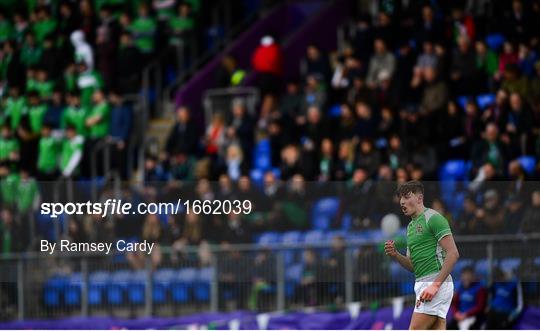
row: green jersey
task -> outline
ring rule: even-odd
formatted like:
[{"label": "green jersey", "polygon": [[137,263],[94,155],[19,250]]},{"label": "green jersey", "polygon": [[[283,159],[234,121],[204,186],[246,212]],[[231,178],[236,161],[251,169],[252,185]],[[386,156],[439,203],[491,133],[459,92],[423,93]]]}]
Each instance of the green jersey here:
[{"label": "green jersey", "polygon": [[22,212],[26,212],[32,209],[37,197],[39,192],[37,184],[35,179],[31,178],[23,180],[21,179],[18,183],[16,193],[17,191],[17,201],[15,202],[18,210]]},{"label": "green jersey", "polygon": [[19,125],[22,117],[25,113],[26,109],[26,99],[23,97],[14,98],[10,97],[6,101],[5,110],[5,114],[10,120],[11,127],[14,131]]},{"label": "green jersey", "polygon": [[28,111],[29,120],[31,131],[36,134],[40,134],[43,124],[44,117],[47,110],[46,106],[44,105],[38,105],[36,106],[31,106]]},{"label": "green jersey", "polygon": [[65,176],[69,176],[77,171],[78,166],[82,157],[83,150],[84,146],[84,138],[80,136],[76,136],[72,139],[66,139],[63,141],[61,153],[60,163],[60,167],[62,172]]},{"label": "green jersey", "polygon": [[147,54],[153,52],[154,48],[154,35],[156,31],[157,27],[157,23],[153,18],[149,17],[138,17],[131,25],[129,28],[134,37],[134,44],[142,53]]},{"label": "green jersey", "polygon": [[421,214],[411,220],[407,227],[407,250],[412,262],[415,276],[417,279],[424,276],[437,273],[441,270],[443,262],[446,256],[444,249],[440,246],[439,241],[444,237],[452,233],[448,221],[440,214],[434,210],[426,207]]},{"label": "green jersey", "polygon": [[89,117],[99,116],[100,120],[89,128],[89,136],[92,138],[103,138],[109,134],[110,118],[110,110],[109,105],[105,102],[95,105],[90,112]]},{"label": "green jersey", "polygon": [[8,175],[4,178],[0,180],[0,190],[1,196],[3,201],[6,205],[11,206],[15,205],[17,198],[17,190],[20,177],[17,173],[13,173]]},{"label": "green jersey", "polygon": [[95,91],[103,87],[103,81],[101,76],[98,72],[94,71],[86,71],[79,76],[77,80],[77,84],[81,92],[81,105],[84,107],[90,107],[92,104],[92,96]]},{"label": "green jersey", "polygon": [[59,143],[57,139],[50,136],[46,137],[44,136],[40,138],[38,151],[38,155],[37,168],[40,172],[48,174],[52,173],[56,170],[58,165],[59,147]]},{"label": "green jersey", "polygon": [[78,134],[83,136],[87,135],[86,123],[85,123],[87,116],[87,112],[85,108],[70,106],[63,111],[61,119],[61,128],[64,129],[68,126],[73,126]]},{"label": "green jersey", "polygon": [[31,26],[37,41],[41,43],[47,36],[52,34],[55,30],[57,26],[57,21],[53,19],[48,19],[36,22]]},{"label": "green jersey", "polygon": [[4,161],[9,159],[11,153],[14,152],[18,152],[19,150],[19,143],[16,138],[11,138],[5,139],[0,137],[0,161]]}]

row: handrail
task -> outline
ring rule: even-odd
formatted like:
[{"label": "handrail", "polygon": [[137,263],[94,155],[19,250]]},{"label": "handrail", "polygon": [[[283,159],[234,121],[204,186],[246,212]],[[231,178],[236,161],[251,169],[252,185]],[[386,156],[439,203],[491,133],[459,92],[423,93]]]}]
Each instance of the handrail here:
[{"label": "handrail", "polygon": [[245,19],[234,26],[230,26],[228,31],[223,39],[216,43],[213,49],[208,49],[199,56],[197,60],[193,62],[189,69],[185,70],[183,74],[177,76],[175,80],[168,85],[164,90],[163,94],[163,98],[168,101],[175,96],[171,95],[173,90],[177,89],[181,84],[185,82],[203,65],[208,62],[211,58],[227,51],[225,46],[229,43],[232,37],[243,31],[246,24],[256,18],[257,14],[256,11],[247,16]]}]

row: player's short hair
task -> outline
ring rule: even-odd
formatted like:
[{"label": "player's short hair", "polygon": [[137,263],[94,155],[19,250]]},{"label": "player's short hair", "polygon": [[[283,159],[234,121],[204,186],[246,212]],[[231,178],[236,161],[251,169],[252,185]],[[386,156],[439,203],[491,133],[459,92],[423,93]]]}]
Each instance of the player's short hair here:
[{"label": "player's short hair", "polygon": [[401,184],[398,188],[397,187],[396,194],[398,197],[402,197],[408,195],[409,193],[420,194],[424,195],[424,187],[422,183],[418,181],[414,180]]}]

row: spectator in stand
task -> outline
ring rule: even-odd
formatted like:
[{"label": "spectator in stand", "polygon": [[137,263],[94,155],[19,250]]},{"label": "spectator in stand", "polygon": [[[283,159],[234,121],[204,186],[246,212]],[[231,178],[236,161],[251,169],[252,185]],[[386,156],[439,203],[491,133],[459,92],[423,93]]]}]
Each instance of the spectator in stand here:
[{"label": "spectator in stand", "polygon": [[499,193],[493,189],[485,191],[483,206],[476,211],[474,220],[471,226],[473,234],[503,234],[505,229],[504,218],[504,209],[502,205],[502,200]]},{"label": "spectator in stand", "polygon": [[528,12],[525,10],[523,2],[520,0],[512,0],[512,9],[510,13],[505,17],[505,22],[501,25],[504,27],[503,31],[505,35],[509,39],[515,41],[528,41],[530,36],[531,31],[530,31],[532,22],[530,20],[531,18]]},{"label": "spectator in stand", "polygon": [[50,124],[53,129],[57,129],[60,127],[61,121],[62,116],[65,109],[64,100],[64,96],[61,89],[55,88],[52,93],[52,97],[48,104],[48,108],[45,114],[44,119],[44,123]]},{"label": "spectator in stand", "polygon": [[531,195],[531,204],[526,210],[522,222],[520,232],[525,234],[534,233],[540,233],[540,190],[535,190]]},{"label": "spectator in stand", "polygon": [[129,30],[132,34],[134,39],[134,43],[144,57],[146,63],[155,50],[155,41],[157,29],[157,21],[150,15],[148,5],[142,1],[138,7],[138,15],[133,21],[129,27]]},{"label": "spectator in stand", "polygon": [[487,290],[482,283],[478,280],[473,268],[471,267],[465,267],[461,272],[461,280],[460,284],[455,291],[452,303],[452,310],[453,318],[448,327],[450,330],[461,329],[459,330],[469,329],[476,330],[480,329],[484,321],[484,311],[486,307],[487,299]]},{"label": "spectator in stand", "polygon": [[23,237],[21,226],[15,221],[13,213],[9,208],[3,208],[0,214],[1,219],[0,228],[0,252],[3,254],[8,254],[18,252],[26,248],[22,239],[22,235]]},{"label": "spectator in stand", "polygon": [[527,154],[528,138],[530,137],[532,120],[532,113],[527,104],[518,93],[510,93],[510,107],[506,123],[505,133],[510,139],[509,145],[511,146],[509,158],[515,158]]},{"label": "spectator in stand", "polygon": [[376,39],[374,42],[374,53],[369,62],[368,71],[366,81],[368,86],[373,89],[379,86],[382,82],[381,72],[385,72],[386,76],[391,78],[395,70],[396,62],[395,56],[388,50],[385,41],[381,39]]},{"label": "spectator in stand", "polygon": [[303,304],[307,306],[316,306],[319,302],[318,288],[317,286],[320,279],[321,272],[320,267],[320,263],[316,253],[313,249],[308,249],[303,252],[303,266],[300,284],[297,289],[297,299]]},{"label": "spectator in stand", "polygon": [[141,62],[141,54],[136,46],[134,46],[131,34],[125,32],[121,34],[119,48],[116,56],[115,67],[116,86],[119,92],[124,93],[132,93],[136,92],[139,84],[139,73],[132,69],[139,66]]},{"label": "spectator in stand", "polygon": [[176,116],[176,122],[168,136],[166,144],[166,151],[169,156],[173,156],[180,153],[191,155],[196,155],[198,147],[197,133],[195,127],[192,123],[190,117],[190,111],[186,106],[182,106],[177,109]]},{"label": "spectator in stand", "polygon": [[[181,2],[177,7],[177,13],[174,15],[169,15],[167,22],[169,33],[169,51],[171,55],[170,63],[176,67],[180,63],[175,60],[178,58],[185,58],[186,54],[184,47],[190,47],[189,42],[193,39],[190,39],[195,28],[195,21],[192,15],[192,9],[190,4],[186,2]],[[180,66],[177,70],[182,70]],[[181,50],[185,53],[180,54]]]},{"label": "spectator in stand", "polygon": [[480,91],[483,92],[494,89],[494,79],[497,73],[499,62],[498,56],[495,52],[488,48],[485,42],[481,40],[477,40],[475,44],[476,66],[477,71],[478,69],[479,78],[478,76],[479,83],[487,82],[487,85],[483,86]]},{"label": "spectator in stand", "polygon": [[422,8],[421,18],[416,29],[416,40],[419,45],[427,40],[439,40],[443,38],[443,32],[444,28],[439,20],[437,20],[436,16],[432,7],[428,5],[424,5]]},{"label": "spectator in stand", "polygon": [[308,76],[312,75],[317,76],[322,78],[324,82],[329,82],[331,73],[330,63],[328,58],[317,45],[313,44],[309,44],[306,50],[305,67],[302,73],[303,76]]},{"label": "spectator in stand", "polygon": [[37,164],[37,176],[40,181],[53,181],[57,179],[59,174],[58,171],[58,164],[60,152],[60,143],[59,138],[52,135],[51,128],[48,124],[45,124],[41,130],[41,137],[39,141]]},{"label": "spectator in stand", "polygon": [[254,122],[251,116],[248,112],[245,104],[242,99],[236,99],[232,101],[232,118],[226,130],[227,141],[237,142],[241,148],[244,159],[244,165],[247,169],[251,168],[252,151],[254,146]]},{"label": "spectator in stand", "polygon": [[0,163],[7,162],[14,162],[19,159],[20,145],[18,140],[14,137],[13,132],[9,123],[4,123],[1,130],[0,143]]},{"label": "spectator in stand", "polygon": [[92,70],[94,67],[94,57],[92,48],[86,39],[86,36],[83,31],[78,30],[71,33],[70,39],[75,51],[74,56],[76,63],[85,63],[88,70]]},{"label": "spectator in stand", "polygon": [[464,36],[459,36],[457,40],[457,48],[453,51],[450,77],[452,84],[452,91],[457,95],[469,95],[477,92],[477,82],[475,82],[476,64],[476,57],[473,48],[472,50],[470,39]]},{"label": "spectator in stand", "polygon": [[509,234],[513,234],[518,233],[522,223],[524,214],[524,200],[517,195],[510,195],[505,202],[505,211],[504,218],[505,228],[505,232]]},{"label": "spectator in stand", "polygon": [[130,156],[128,146],[129,146],[133,119],[133,113],[131,105],[125,102],[117,92],[114,91],[109,94],[109,99],[111,106],[111,123],[110,136],[114,145],[111,150],[112,154],[113,168],[118,171],[122,179],[127,180],[128,178],[128,164],[127,160]]},{"label": "spectator in stand", "polygon": [[254,263],[252,286],[248,304],[250,309],[254,311],[260,311],[267,308],[270,302],[272,295],[271,295],[276,282],[276,272],[275,259],[270,250],[265,250],[260,252],[255,256]]},{"label": "spectator in stand", "polygon": [[518,64],[509,64],[505,68],[503,76],[503,80],[500,87],[508,93],[517,93],[524,96],[528,95],[529,89],[529,84],[527,76],[522,75],[517,65]]},{"label": "spectator in stand", "polygon": [[13,41],[7,40],[3,44],[0,61],[0,82],[5,82],[9,89],[16,88],[24,85],[24,79],[21,74],[24,70],[22,60],[20,53],[16,47],[16,45]]},{"label": "spectator in stand", "polygon": [[495,98],[495,102],[486,109],[482,115],[482,122],[487,123],[491,122],[495,123],[499,131],[503,131],[506,130],[506,120],[508,116],[509,107],[508,100],[508,94],[504,89],[499,89],[496,94]]},{"label": "spectator in stand", "polygon": [[68,178],[73,178],[79,176],[79,166],[81,161],[83,157],[84,139],[82,136],[77,134],[75,127],[71,126],[67,126],[65,129],[65,136],[61,146],[59,170],[63,177]]},{"label": "spectator in stand", "polygon": [[499,131],[495,123],[488,123],[483,134],[483,139],[475,143],[472,149],[471,158],[473,165],[477,169],[488,162],[493,165],[498,173],[502,173],[504,162],[507,158],[506,144],[504,144],[499,137]]},{"label": "spectator in stand", "polygon": [[523,297],[521,284],[516,280],[511,278],[500,269],[496,267],[493,272],[493,282],[489,288],[489,297],[485,329],[512,329],[523,309]]},{"label": "spectator in stand", "polygon": [[279,93],[283,71],[283,57],[281,49],[273,36],[267,35],[261,38],[260,44],[256,49],[252,57],[252,66],[258,77],[258,84],[261,90],[264,99],[268,94],[275,95]]},{"label": "spectator in stand", "polygon": [[[161,242],[164,238],[164,231],[162,228],[161,223],[157,215],[153,214],[148,214],[145,219],[141,235],[141,239],[154,244],[150,258],[152,265],[152,269],[156,269],[162,262],[162,254],[160,246]],[[131,267],[135,269],[142,269],[146,268],[146,259],[148,252],[136,251],[138,252],[128,252],[126,257]]]},{"label": "spectator in stand", "polygon": [[429,67],[432,68],[436,68],[437,66],[438,57],[435,51],[433,43],[429,40],[424,40],[422,47],[423,52],[417,57],[416,68],[424,69]]},{"label": "spectator in stand", "polygon": [[428,116],[428,121],[435,122],[439,112],[442,111],[448,100],[448,90],[446,84],[443,80],[438,79],[437,73],[435,67],[425,67],[423,70],[423,77],[425,84],[419,110]]},{"label": "spectator in stand", "polygon": [[475,199],[469,195],[464,199],[462,208],[460,212],[456,221],[453,225],[453,231],[457,234],[466,234],[474,232],[474,221],[476,217],[476,212],[478,209]]}]

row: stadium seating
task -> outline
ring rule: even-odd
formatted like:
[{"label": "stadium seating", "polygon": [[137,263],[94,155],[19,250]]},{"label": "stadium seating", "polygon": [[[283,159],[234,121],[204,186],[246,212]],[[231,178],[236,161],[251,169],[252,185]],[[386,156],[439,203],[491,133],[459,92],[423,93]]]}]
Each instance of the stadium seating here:
[{"label": "stadium seating", "polygon": [[197,269],[193,268],[184,268],[179,271],[176,278],[172,284],[171,293],[172,298],[175,303],[187,303],[192,298],[192,294],[194,284],[197,277]]},{"label": "stadium seating", "polygon": [[314,206],[312,210],[312,228],[319,230],[328,230],[332,223],[332,221],[336,216],[338,212],[340,204],[339,198],[335,197],[325,197],[314,203]]},{"label": "stadium seating", "polygon": [[477,96],[476,101],[480,109],[482,110],[491,105],[495,102],[495,100],[496,96],[493,94],[485,94]]},{"label": "stadium seating", "polygon": [[211,283],[214,277],[214,268],[209,267],[199,269],[197,279],[195,284],[194,293],[195,299],[200,302],[208,302],[210,299],[210,291]]},{"label": "stadium seating", "polygon": [[523,156],[518,159],[525,172],[530,175],[534,173],[536,166],[536,160],[534,156]]}]

